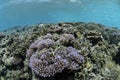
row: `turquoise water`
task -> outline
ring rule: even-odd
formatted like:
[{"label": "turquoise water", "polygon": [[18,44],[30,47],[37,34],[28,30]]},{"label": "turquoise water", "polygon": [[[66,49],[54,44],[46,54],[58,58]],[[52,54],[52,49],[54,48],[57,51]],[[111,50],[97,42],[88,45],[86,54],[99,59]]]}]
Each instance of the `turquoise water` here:
[{"label": "turquoise water", "polygon": [[107,26],[115,27],[119,27],[120,29],[120,0],[0,0],[0,31],[16,26],[20,26],[31,25],[41,23],[51,23],[62,22],[67,21],[65,22],[72,21],[77,22],[75,21],[84,22],[94,22],[103,24]]}]

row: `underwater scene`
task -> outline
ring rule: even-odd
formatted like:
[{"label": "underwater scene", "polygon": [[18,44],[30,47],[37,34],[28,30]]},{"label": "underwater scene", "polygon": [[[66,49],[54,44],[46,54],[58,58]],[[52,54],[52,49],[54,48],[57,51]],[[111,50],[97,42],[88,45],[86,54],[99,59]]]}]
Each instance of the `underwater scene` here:
[{"label": "underwater scene", "polygon": [[120,0],[0,0],[0,80],[120,80]]}]

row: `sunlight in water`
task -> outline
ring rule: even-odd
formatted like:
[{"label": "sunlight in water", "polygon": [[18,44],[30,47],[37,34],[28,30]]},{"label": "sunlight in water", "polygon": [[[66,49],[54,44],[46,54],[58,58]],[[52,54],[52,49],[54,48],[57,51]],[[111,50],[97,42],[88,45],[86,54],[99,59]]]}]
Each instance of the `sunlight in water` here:
[{"label": "sunlight in water", "polygon": [[6,0],[2,1],[2,0],[0,2],[0,24],[1,30],[2,30],[15,26],[20,26],[36,24],[41,23],[55,23],[60,21],[64,22],[65,21],[71,21],[76,22],[74,21],[87,22],[94,22],[103,24],[107,26],[113,26],[120,27],[120,21],[119,23],[120,15],[120,7],[119,5],[120,1],[118,0],[103,0],[105,1],[97,0]]}]

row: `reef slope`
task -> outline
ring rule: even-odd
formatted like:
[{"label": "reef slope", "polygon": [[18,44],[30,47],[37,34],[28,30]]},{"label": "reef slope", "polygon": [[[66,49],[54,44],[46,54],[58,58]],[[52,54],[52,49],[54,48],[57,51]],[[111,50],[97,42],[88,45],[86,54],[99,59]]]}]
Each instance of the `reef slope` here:
[{"label": "reef slope", "polygon": [[[0,80],[120,80],[120,58],[119,60],[120,54],[120,30],[116,28],[110,28],[100,24],[92,23],[77,22],[73,23],[69,22],[63,22],[65,23],[51,24],[41,24],[33,26],[27,27],[17,27],[0,33]],[[43,69],[47,69],[46,71]],[[53,69],[50,68],[52,67]]]}]

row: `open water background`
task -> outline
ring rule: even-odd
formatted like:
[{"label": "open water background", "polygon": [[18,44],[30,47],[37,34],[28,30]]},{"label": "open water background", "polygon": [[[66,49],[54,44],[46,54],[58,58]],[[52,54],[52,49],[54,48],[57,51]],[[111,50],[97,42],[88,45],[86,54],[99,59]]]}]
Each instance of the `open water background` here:
[{"label": "open water background", "polygon": [[66,22],[87,22],[94,22],[102,24],[108,26],[112,27],[116,27],[120,28],[120,0],[0,0],[0,31],[17,26],[21,26],[32,25],[42,23],[49,23]]}]

